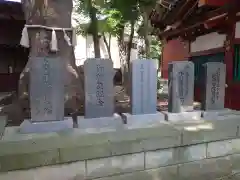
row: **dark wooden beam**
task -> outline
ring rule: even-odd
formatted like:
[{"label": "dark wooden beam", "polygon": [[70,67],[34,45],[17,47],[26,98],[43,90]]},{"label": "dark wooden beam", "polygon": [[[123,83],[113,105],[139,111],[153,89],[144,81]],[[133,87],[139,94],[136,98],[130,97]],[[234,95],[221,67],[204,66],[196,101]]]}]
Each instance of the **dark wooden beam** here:
[{"label": "dark wooden beam", "polygon": [[173,36],[180,35],[180,34],[190,30],[198,27],[205,23],[210,23],[215,17],[223,15],[229,12],[235,11],[236,13],[240,6],[240,1],[236,1],[238,2],[231,3],[221,7],[215,10],[213,10],[205,14],[200,16],[196,19],[193,22],[193,18],[191,22],[193,24],[185,24],[185,26],[179,27],[181,28],[166,30],[168,31],[164,31],[159,34],[159,37],[163,38],[167,38]]},{"label": "dark wooden beam", "polygon": [[218,6],[219,7],[224,5],[230,2],[231,1],[235,1],[233,0],[199,0],[199,4],[200,8],[202,6]]}]

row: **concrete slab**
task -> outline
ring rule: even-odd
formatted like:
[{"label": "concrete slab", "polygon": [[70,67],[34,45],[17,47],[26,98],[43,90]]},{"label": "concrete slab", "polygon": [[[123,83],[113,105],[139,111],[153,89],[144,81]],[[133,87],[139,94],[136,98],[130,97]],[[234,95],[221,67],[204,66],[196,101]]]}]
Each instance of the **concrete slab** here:
[{"label": "concrete slab", "polygon": [[0,116],[0,138],[1,140],[3,133],[4,135],[5,128],[7,124],[7,117],[5,116]]},{"label": "concrete slab", "polygon": [[134,115],[127,113],[123,113],[123,118],[126,123],[125,128],[129,129],[140,128],[147,128],[161,125],[165,118],[164,114],[160,112],[157,112],[153,114],[144,114]]},{"label": "concrete slab", "polygon": [[200,120],[201,118],[201,113],[203,112],[199,111],[195,110],[197,111],[179,112],[181,113],[170,113],[172,112],[163,111],[163,112],[165,115],[165,119],[168,121],[176,121],[191,120]]},{"label": "concrete slab", "polygon": [[24,120],[24,122],[20,125],[20,129],[19,129],[21,133],[38,133],[55,132],[62,131],[70,129],[74,128],[73,127],[73,119],[70,117],[65,117],[64,120],[60,121],[54,121],[36,122],[31,122],[31,120]]},{"label": "concrete slab", "polygon": [[120,115],[116,113],[113,113],[115,114],[111,117],[90,118],[85,118],[82,116],[78,116],[77,119],[78,127],[82,132],[89,133],[97,133],[106,132],[110,131],[123,130],[123,123],[122,119]]},{"label": "concrete slab", "polygon": [[220,110],[204,111],[202,113],[202,117],[207,120],[213,120],[211,119],[220,120],[231,119],[239,117],[240,119],[240,111],[233,110],[225,108],[226,109]]}]

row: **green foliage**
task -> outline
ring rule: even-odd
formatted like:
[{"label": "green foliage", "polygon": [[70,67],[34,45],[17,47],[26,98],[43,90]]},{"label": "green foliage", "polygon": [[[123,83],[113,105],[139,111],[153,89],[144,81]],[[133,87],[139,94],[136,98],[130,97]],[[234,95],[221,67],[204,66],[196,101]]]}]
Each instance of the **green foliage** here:
[{"label": "green foliage", "polygon": [[153,38],[151,39],[150,50],[150,58],[152,59],[156,59],[160,60],[161,58],[160,59],[161,55],[161,45],[160,41],[155,38]]},{"label": "green foliage", "polygon": [[[107,33],[113,36],[120,37],[123,33],[124,27],[132,21],[139,24],[140,26],[138,30],[139,39],[140,38],[144,39],[144,32],[152,32],[152,26],[145,27],[143,24],[143,17],[142,15],[144,11],[148,14],[151,10],[151,9],[155,7],[157,0],[76,0],[76,4],[75,11],[85,17],[89,17],[89,1],[91,1],[93,5],[96,10],[96,14],[98,18],[98,33],[100,34]],[[150,58],[155,59],[160,59],[161,53],[161,46],[160,42],[155,37],[151,37],[150,40]],[[79,22],[79,26],[77,28],[77,32],[83,34],[81,35],[85,35],[91,32],[91,23],[83,24]],[[144,50],[142,54],[144,57]]]}]

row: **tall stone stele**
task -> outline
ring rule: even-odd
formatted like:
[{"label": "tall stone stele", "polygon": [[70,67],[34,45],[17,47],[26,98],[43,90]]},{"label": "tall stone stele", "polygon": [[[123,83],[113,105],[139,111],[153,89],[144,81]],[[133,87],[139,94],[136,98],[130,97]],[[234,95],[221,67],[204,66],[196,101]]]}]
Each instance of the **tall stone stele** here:
[{"label": "tall stone stele", "polygon": [[126,121],[128,128],[137,128],[154,126],[160,124],[164,119],[164,115],[160,112],[157,111],[157,69],[155,60],[149,59],[138,59],[132,61],[130,66],[131,78],[130,83],[131,81],[131,96],[130,94],[131,102],[131,113],[124,113],[123,116]]},{"label": "tall stone stele", "polygon": [[169,73],[168,89],[169,91],[168,108],[168,112],[164,112],[166,115],[166,119],[170,121],[186,120],[199,119],[201,118],[201,111],[195,111],[193,106],[194,100],[194,66],[193,62],[189,61],[176,61],[169,63],[168,73]]},{"label": "tall stone stele", "polygon": [[[65,32],[56,30],[55,32],[57,41],[57,51],[51,51],[52,43],[52,37],[53,32],[51,30],[42,28],[27,28],[29,44],[29,59],[30,59],[31,57],[32,61],[37,61],[32,57],[58,57],[63,61],[65,70],[66,71],[64,79],[65,91],[65,109],[67,109],[69,113],[73,113],[79,110],[80,105],[78,104],[83,104],[84,100],[84,94],[83,73],[77,67],[75,63],[74,48],[73,46],[69,45],[65,38],[69,38],[71,43],[72,38],[72,34],[73,34],[71,30],[66,30]],[[21,2],[27,25],[41,25],[49,27],[64,28],[71,29],[71,17],[73,5],[72,0],[22,0]],[[25,67],[20,77],[19,84],[19,100],[25,99],[29,99],[29,84],[30,60],[29,60]],[[28,107],[24,107],[25,109],[30,108]]]},{"label": "tall stone stele", "polygon": [[[21,75],[19,87],[20,98],[28,98],[31,93],[31,115],[33,119],[30,122],[25,120],[22,126],[23,131],[34,131],[38,129],[42,129],[42,131],[51,131],[62,130],[63,126],[68,127],[72,125],[63,118],[64,106],[64,95],[67,102],[71,101],[70,106],[71,111],[74,112],[80,104],[77,104],[77,99],[81,100],[84,96],[83,91],[83,85],[81,82],[79,73],[75,64],[74,52],[73,50],[75,42],[73,40],[74,34],[71,25],[71,17],[73,5],[72,0],[22,0],[23,9],[26,21],[26,25],[22,33],[21,45],[30,48],[29,59],[25,68]],[[29,83],[39,82],[39,88],[44,88],[41,91],[37,90],[35,85]],[[53,92],[58,88],[58,93]],[[37,124],[37,128],[32,126]],[[30,91],[29,93],[28,87],[30,87]],[[44,126],[46,122],[48,125]],[[43,86],[41,87],[41,82]]]}]

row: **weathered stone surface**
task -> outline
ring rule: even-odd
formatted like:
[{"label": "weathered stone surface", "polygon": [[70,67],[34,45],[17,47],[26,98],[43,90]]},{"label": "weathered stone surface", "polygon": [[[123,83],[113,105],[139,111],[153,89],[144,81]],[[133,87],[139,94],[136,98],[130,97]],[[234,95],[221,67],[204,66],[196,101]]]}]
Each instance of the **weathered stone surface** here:
[{"label": "weathered stone surface", "polygon": [[222,157],[224,158],[214,159],[207,159],[179,165],[179,179],[184,180],[193,180],[191,179],[197,180],[208,179],[210,180],[222,177],[228,175],[232,173],[231,168],[231,163],[230,158],[226,157]]},{"label": "weathered stone surface", "polygon": [[226,156],[227,155],[236,153],[240,153],[240,140],[238,139],[233,139],[231,140],[220,141],[216,142],[208,143],[207,152],[207,156],[210,157]]},{"label": "weathered stone surface", "polygon": [[85,91],[85,118],[93,118],[108,117],[112,117],[114,112],[114,100],[113,77],[114,73],[113,68],[113,64],[111,60],[107,59],[87,59],[84,63]]},{"label": "weathered stone surface", "polygon": [[125,154],[134,153],[142,152],[144,151],[143,144],[142,140],[133,140],[131,141],[125,141],[115,142],[111,142],[111,149],[112,155],[121,155]]},{"label": "weathered stone surface", "polygon": [[131,66],[131,85],[132,83],[131,92],[131,112],[133,115],[144,114],[152,114],[156,113],[157,97],[157,70],[156,63],[154,60],[144,59],[139,59],[141,60],[136,60],[132,61]]},{"label": "weathered stone surface", "polygon": [[36,167],[43,166],[58,164],[59,162],[59,154],[58,150],[48,150],[50,151],[45,151],[28,154],[20,154],[0,156],[0,166],[1,164],[0,171],[2,171],[3,172],[13,170],[18,170],[32,168]]},{"label": "weathered stone surface", "polygon": [[182,112],[176,113],[168,112],[164,111],[163,113],[165,114],[165,118],[167,121],[174,122],[188,120],[200,120],[201,118],[202,111],[201,113],[201,111],[193,110],[195,111]]},{"label": "weathered stone surface", "polygon": [[144,153],[138,153],[136,154],[120,156],[115,156],[107,158],[92,160],[88,160],[87,163],[87,175],[90,179],[91,178],[103,177],[120,173],[124,173],[131,172],[144,169]]},{"label": "weathered stone surface", "polygon": [[7,117],[5,116],[0,116],[0,138],[1,140],[3,133],[4,135],[5,128],[7,124]]},{"label": "weathered stone surface", "polygon": [[142,140],[142,146],[145,151],[148,151],[162,149],[174,147],[180,146],[181,144],[181,137],[179,133],[179,136],[174,136],[170,137],[172,136],[166,137],[155,137]]},{"label": "weathered stone surface", "polygon": [[145,163],[146,169],[155,168],[177,164],[178,160],[178,149],[174,148],[170,148],[172,149],[160,150],[156,151],[152,151],[146,152],[145,159],[146,162]]},{"label": "weathered stone surface", "polygon": [[78,128],[81,129],[82,132],[91,133],[98,133],[102,132],[109,131],[123,130],[124,127],[122,119],[120,115],[116,113],[114,113],[111,117],[107,117],[91,118],[86,118],[82,116],[78,116],[77,118]]},{"label": "weathered stone surface", "polygon": [[204,77],[205,80],[204,85],[205,85],[203,93],[204,93],[204,96],[202,104],[203,110],[207,111],[210,110],[220,110],[224,109],[225,93],[226,66],[224,63],[218,62],[209,62],[205,64],[204,63],[205,75],[204,73],[205,79]]},{"label": "weathered stone surface", "polygon": [[[120,175],[108,177],[97,179],[100,180],[159,180],[177,180],[177,166],[170,166],[168,167],[164,167],[162,168],[145,171],[143,171],[131,173]],[[79,180],[81,179],[76,179]]]},{"label": "weathered stone surface", "polygon": [[235,120],[230,120],[226,119],[220,121],[216,120],[208,121],[203,120],[195,121],[187,121],[180,123],[172,123],[173,127],[174,127],[182,131],[183,139],[183,145],[194,144],[205,142],[220,140],[223,140],[231,138],[235,138],[236,136],[239,122]]},{"label": "weathered stone surface", "polygon": [[232,172],[235,173],[240,173],[240,154],[234,154],[229,156],[232,164]]},{"label": "weathered stone surface", "polygon": [[17,171],[12,171],[4,173],[0,173],[0,179],[3,180],[12,180],[16,179],[21,180],[55,180],[53,179],[61,180],[84,179],[85,175],[85,162],[80,161],[80,162],[73,163],[64,165],[50,166],[42,167],[33,169]]},{"label": "weathered stone surface", "polygon": [[110,141],[114,142],[117,141],[117,142],[121,141],[132,140],[141,139],[145,139],[157,137],[172,137],[179,136],[181,133],[176,129],[165,122],[160,122],[162,123],[158,125],[160,126],[156,126],[149,128],[144,128],[130,129],[126,129],[122,131],[116,131],[116,132],[111,134],[110,139]]},{"label": "weathered stone surface", "polygon": [[45,133],[54,132],[65,131],[73,128],[73,121],[72,117],[65,117],[64,120],[46,121],[38,122],[34,122],[30,120],[24,120],[22,124],[20,126],[20,132],[23,133]]},{"label": "weathered stone surface", "polygon": [[123,118],[126,122],[125,128],[129,129],[140,128],[145,128],[157,126],[161,125],[161,122],[165,120],[165,117],[163,113],[159,112],[156,111],[154,114],[143,114],[133,115],[129,113],[123,113],[122,116]]},{"label": "weathered stone surface", "polygon": [[194,85],[194,65],[192,62],[188,61],[177,61],[169,64],[169,70],[168,68],[169,76],[169,93],[168,110],[169,112],[176,113],[193,110],[193,105]]},{"label": "weathered stone surface", "polygon": [[178,161],[181,163],[194,161],[201,160],[206,158],[206,148],[207,148],[206,144],[199,144],[197,145],[181,147],[179,148]]},{"label": "weathered stone surface", "polygon": [[30,59],[30,101],[31,117],[33,122],[52,121],[60,121],[64,119],[64,83],[63,83],[65,76],[65,71],[63,59],[58,58],[40,57],[34,57],[34,59]]},{"label": "weathered stone surface", "polygon": [[99,158],[108,157],[112,156],[111,147],[109,143],[106,143],[104,144],[88,146],[73,147],[67,148],[69,147],[64,148],[60,148],[59,152],[60,154],[60,159],[61,163],[71,162],[83,160]]}]

